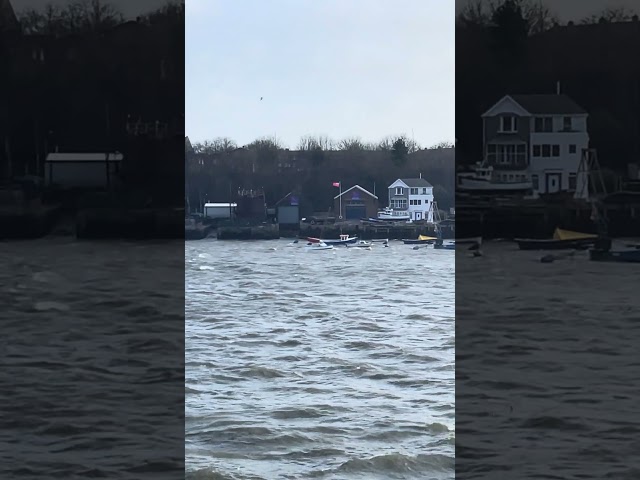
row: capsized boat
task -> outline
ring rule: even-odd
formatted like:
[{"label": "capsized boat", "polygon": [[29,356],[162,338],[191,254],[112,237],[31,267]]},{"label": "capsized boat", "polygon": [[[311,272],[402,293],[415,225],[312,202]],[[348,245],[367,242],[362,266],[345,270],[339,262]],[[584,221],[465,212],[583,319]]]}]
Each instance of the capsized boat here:
[{"label": "capsized boat", "polygon": [[598,235],[578,232],[556,228],[552,239],[526,239],[518,238],[514,239],[521,250],[547,250],[570,249],[585,249],[594,245],[598,238]]},{"label": "capsized boat", "polygon": [[373,243],[365,241],[363,240],[359,240],[358,242],[346,244],[345,246],[349,248],[371,248],[372,244]]},{"label": "capsized boat", "polygon": [[313,251],[330,250],[334,249],[334,246],[325,244],[324,242],[320,242],[312,243],[314,242],[309,242],[306,246],[305,248],[309,251]]},{"label": "capsized boat", "polygon": [[403,243],[406,244],[429,244],[433,243],[436,239],[436,237],[425,236],[423,235],[419,235],[418,239],[403,239]]}]

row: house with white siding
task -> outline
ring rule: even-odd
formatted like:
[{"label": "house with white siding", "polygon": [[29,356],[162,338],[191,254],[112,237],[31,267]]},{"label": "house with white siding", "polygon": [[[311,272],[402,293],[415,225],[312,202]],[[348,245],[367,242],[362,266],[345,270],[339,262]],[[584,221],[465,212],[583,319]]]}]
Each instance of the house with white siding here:
[{"label": "house with white siding", "polygon": [[396,212],[407,212],[411,221],[416,221],[425,220],[429,222],[433,222],[433,204],[434,200],[433,191],[433,186],[421,176],[418,178],[410,178],[398,179],[388,187],[389,195],[389,208]]}]

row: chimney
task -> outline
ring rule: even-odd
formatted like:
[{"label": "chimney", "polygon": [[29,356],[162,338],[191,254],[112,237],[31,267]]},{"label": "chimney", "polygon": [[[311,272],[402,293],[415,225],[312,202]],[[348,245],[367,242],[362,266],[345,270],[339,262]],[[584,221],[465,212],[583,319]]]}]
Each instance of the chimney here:
[{"label": "chimney", "polygon": [[560,81],[557,81],[556,88],[556,94],[559,95],[561,94],[561,85]]},{"label": "chimney", "polygon": [[419,177],[421,179],[422,179],[422,175],[420,172]]}]

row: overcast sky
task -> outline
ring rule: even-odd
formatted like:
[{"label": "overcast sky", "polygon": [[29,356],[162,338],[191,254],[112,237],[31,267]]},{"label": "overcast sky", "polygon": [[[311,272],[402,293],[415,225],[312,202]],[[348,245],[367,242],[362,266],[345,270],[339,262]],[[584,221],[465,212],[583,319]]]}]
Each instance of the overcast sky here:
[{"label": "overcast sky", "polygon": [[438,0],[242,0],[186,0],[186,131],[193,143],[226,135],[242,145],[264,136],[275,136],[293,149],[303,135],[327,135],[337,140],[357,135],[364,141],[376,141],[388,135],[407,134],[424,146],[454,139],[455,62],[454,27],[454,2]]}]

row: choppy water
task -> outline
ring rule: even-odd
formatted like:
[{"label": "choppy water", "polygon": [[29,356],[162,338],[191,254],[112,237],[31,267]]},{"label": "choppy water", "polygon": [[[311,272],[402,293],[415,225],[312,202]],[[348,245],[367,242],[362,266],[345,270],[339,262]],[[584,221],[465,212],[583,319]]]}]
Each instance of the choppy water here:
[{"label": "choppy water", "polygon": [[35,241],[0,243],[0,296],[2,324],[0,383],[0,478],[64,478],[123,478],[148,479],[177,478],[184,475],[183,445],[184,399],[183,393],[184,367],[183,243],[138,244],[114,242],[80,242],[64,239],[49,238]]},{"label": "choppy water", "polygon": [[638,292],[640,265],[590,262],[585,251],[550,264],[539,263],[545,252],[519,252],[513,244],[484,244],[485,257],[473,258],[456,251],[456,328],[457,332],[456,379],[456,411],[457,435],[456,479],[544,478],[567,479],[640,478],[638,404],[638,346],[640,342],[640,298]]},{"label": "choppy water", "polygon": [[288,241],[258,242],[220,242],[213,240],[186,243],[186,461],[189,478],[242,479],[454,479],[455,406],[454,371],[454,252],[412,248],[395,242],[388,248],[376,245],[371,251],[341,248],[332,251],[308,252],[302,247],[287,246]]}]

